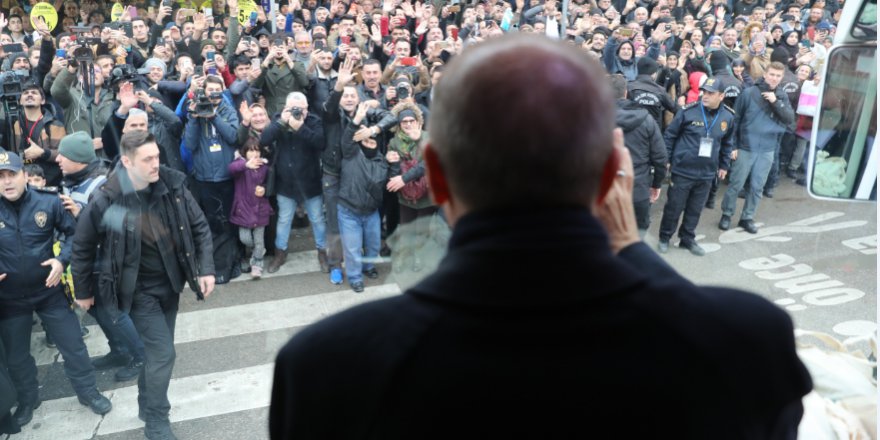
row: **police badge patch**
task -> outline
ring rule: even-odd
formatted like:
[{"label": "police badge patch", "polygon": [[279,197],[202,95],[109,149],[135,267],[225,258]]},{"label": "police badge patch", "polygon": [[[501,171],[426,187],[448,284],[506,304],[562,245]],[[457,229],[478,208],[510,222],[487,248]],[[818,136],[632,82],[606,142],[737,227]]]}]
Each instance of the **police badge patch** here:
[{"label": "police badge patch", "polygon": [[728,125],[726,121],[721,121],[720,128],[722,132],[726,132]]},{"label": "police badge patch", "polygon": [[35,222],[39,228],[43,228],[46,225],[48,217],[46,212],[42,211],[38,211],[35,215],[34,218]]}]

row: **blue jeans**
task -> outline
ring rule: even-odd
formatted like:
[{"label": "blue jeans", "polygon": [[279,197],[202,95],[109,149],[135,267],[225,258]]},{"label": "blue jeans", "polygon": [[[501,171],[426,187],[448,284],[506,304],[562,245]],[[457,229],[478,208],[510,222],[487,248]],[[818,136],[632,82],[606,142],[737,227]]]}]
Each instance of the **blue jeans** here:
[{"label": "blue jeans", "polygon": [[[277,201],[279,210],[276,230],[275,247],[280,250],[287,250],[292,222],[297,207],[297,203],[295,199],[280,195],[277,195]],[[317,249],[321,250],[326,248],[326,230],[327,226],[323,211],[323,201],[321,195],[308,199],[304,204],[305,208],[312,227],[315,241]]]},{"label": "blue jeans", "polygon": [[739,150],[737,160],[733,161],[730,173],[730,181],[721,206],[723,215],[730,217],[735,213],[738,194],[743,187],[750,172],[751,176],[741,216],[741,220],[752,220],[762,195],[764,186],[774,161],[775,151],[756,153],[744,150]]},{"label": "blue jeans", "polygon": [[342,205],[337,204],[338,220],[344,255],[346,275],[350,284],[363,281],[362,271],[375,267],[373,263],[362,263],[363,255],[369,258],[374,258],[378,257],[381,244],[381,220],[377,209],[367,215],[360,215]]}]

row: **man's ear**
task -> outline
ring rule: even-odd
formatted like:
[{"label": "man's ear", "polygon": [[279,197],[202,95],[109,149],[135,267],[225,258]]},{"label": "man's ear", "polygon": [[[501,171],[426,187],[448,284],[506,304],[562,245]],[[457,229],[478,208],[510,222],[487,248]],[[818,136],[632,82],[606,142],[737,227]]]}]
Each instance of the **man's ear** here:
[{"label": "man's ear", "polygon": [[439,206],[450,201],[450,192],[442,166],[437,155],[429,141],[424,147],[423,156],[425,165],[429,191],[434,203]]},{"label": "man's ear", "polygon": [[132,163],[130,158],[124,154],[121,154],[120,157],[121,162],[126,170],[132,168]]}]

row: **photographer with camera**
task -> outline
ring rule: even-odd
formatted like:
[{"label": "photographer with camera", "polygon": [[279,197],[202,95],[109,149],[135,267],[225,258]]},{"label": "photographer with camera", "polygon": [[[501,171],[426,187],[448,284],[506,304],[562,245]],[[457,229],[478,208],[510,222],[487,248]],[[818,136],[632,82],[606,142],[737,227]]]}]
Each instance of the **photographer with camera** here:
[{"label": "photographer with camera", "polygon": [[191,153],[193,162],[194,194],[206,216],[211,230],[217,284],[223,284],[240,275],[238,235],[235,227],[228,222],[231,211],[234,193],[234,184],[227,166],[233,161],[236,148],[237,129],[239,124],[237,112],[223,96],[224,87],[223,80],[216,76],[208,76],[203,79],[196,77],[193,81],[196,87],[188,98],[187,109],[187,120],[184,132],[184,145]]},{"label": "photographer with camera", "polygon": [[275,167],[275,176],[274,189],[278,205],[278,219],[275,238],[275,255],[266,272],[275,273],[286,260],[290,231],[294,215],[298,206],[304,207],[307,213],[312,227],[320,265],[323,272],[329,272],[326,247],[326,222],[323,212],[321,161],[321,152],[324,146],[324,128],[320,117],[315,113],[309,112],[307,98],[302,92],[292,92],[287,97],[284,108],[262,132],[260,145],[273,147],[274,154],[270,161]]},{"label": "photographer with camera", "polygon": [[269,54],[262,62],[262,74],[253,85],[261,89],[266,101],[267,112],[272,115],[280,113],[283,109],[288,95],[293,92],[306,92],[309,85],[309,80],[304,66],[294,62],[289,53],[286,41],[286,36],[282,34],[274,34],[271,39],[272,43]]},{"label": "photographer with camera", "polygon": [[[73,52],[73,59],[69,60],[67,68],[61,70],[51,87],[51,95],[63,109],[65,126],[67,132],[85,131],[92,136],[96,150],[103,150],[103,145],[100,136],[102,130],[111,116],[115,105],[113,93],[104,87],[105,76],[103,71],[95,65],[93,53],[89,47],[77,47]],[[99,157],[107,157],[103,151],[98,151]]]},{"label": "photographer with camera", "polygon": [[60,186],[61,172],[55,161],[58,154],[58,146],[60,141],[66,134],[63,123],[56,118],[50,106],[46,105],[46,100],[44,92],[38,85],[27,79],[14,75],[10,72],[4,72],[0,77],[5,92],[9,81],[18,82],[19,94],[2,94],[2,100],[15,99],[18,105],[17,115],[7,115],[8,123],[0,124],[2,131],[2,141],[1,145],[18,154],[28,163],[37,163],[43,168],[48,186]]}]

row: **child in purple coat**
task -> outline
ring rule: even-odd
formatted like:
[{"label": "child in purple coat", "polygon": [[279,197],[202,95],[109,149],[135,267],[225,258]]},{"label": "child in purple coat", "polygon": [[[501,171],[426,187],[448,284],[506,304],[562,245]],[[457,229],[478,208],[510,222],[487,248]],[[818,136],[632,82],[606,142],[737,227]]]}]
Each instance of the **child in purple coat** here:
[{"label": "child in purple coat", "polygon": [[249,139],[239,150],[240,156],[227,166],[234,179],[234,198],[230,222],[235,225],[239,226],[239,236],[242,243],[253,252],[250,262],[252,279],[258,279],[262,276],[263,258],[266,252],[264,241],[264,230],[268,224],[273,211],[266,196],[265,184],[269,170],[268,160],[262,157],[262,153],[258,143],[255,139]]}]

